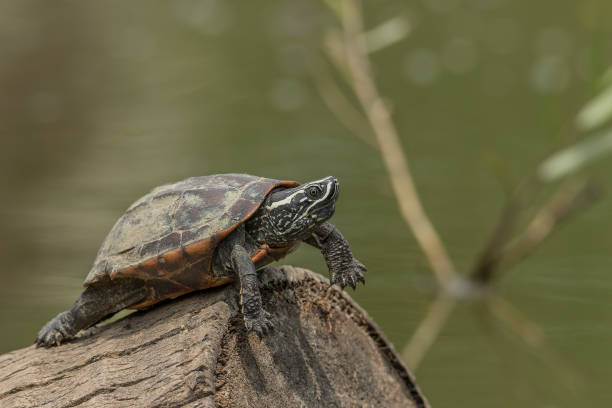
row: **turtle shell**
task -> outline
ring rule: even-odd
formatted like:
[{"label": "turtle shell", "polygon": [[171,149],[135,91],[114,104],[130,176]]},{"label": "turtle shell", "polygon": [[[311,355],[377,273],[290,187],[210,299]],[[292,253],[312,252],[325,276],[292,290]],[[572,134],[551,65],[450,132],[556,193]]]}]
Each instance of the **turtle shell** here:
[{"label": "turtle shell", "polygon": [[[196,290],[222,285],[230,281],[231,277],[214,277],[212,271],[212,262],[215,249],[219,242],[254,214],[271,190],[278,187],[294,187],[300,184],[292,181],[283,181],[242,174],[221,174],[191,178],[157,187],[130,206],[113,227],[100,248],[92,268],[84,282],[85,286],[110,279],[127,277],[145,280],[152,289],[151,296],[130,308],[137,308],[147,306],[163,300]],[[251,257],[258,267],[286,255],[292,248],[270,248],[264,246]]]}]

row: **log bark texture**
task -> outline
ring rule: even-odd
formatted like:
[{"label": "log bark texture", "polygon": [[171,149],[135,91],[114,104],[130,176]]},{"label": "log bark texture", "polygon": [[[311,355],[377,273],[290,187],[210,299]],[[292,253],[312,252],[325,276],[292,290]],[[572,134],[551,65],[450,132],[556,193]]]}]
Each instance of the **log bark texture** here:
[{"label": "log bark texture", "polygon": [[273,315],[274,331],[260,341],[255,335],[246,333],[237,301],[237,288],[233,285],[184,296],[103,326],[92,328],[62,346],[49,349],[37,349],[32,346],[0,356],[0,407],[297,407],[429,407],[414,380],[378,327],[347,294],[329,286],[328,280],[308,270],[287,266],[280,268],[265,268],[260,275],[264,307]]}]

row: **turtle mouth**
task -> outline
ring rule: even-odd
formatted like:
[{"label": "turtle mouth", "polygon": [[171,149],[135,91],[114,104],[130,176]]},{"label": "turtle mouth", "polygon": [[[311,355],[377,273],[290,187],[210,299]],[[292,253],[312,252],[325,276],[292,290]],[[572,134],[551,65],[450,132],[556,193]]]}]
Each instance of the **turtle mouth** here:
[{"label": "turtle mouth", "polygon": [[331,188],[333,189],[333,191],[331,199],[334,203],[335,202],[338,196],[340,188],[339,182],[338,180],[334,178],[334,182]]},{"label": "turtle mouth", "polygon": [[327,220],[332,217],[335,211],[335,206],[336,205],[332,204],[318,210],[317,212],[311,214],[310,217],[312,219],[316,222],[322,222]]}]

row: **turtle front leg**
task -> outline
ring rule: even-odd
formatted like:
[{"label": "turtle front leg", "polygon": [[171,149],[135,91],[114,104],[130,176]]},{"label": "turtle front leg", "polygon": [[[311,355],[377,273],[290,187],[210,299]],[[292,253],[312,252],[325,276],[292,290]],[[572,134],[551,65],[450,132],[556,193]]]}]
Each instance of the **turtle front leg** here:
[{"label": "turtle front leg", "polygon": [[273,326],[270,320],[271,315],[262,308],[262,301],[258,285],[258,278],[255,267],[250,256],[244,247],[240,245],[235,245],[232,250],[231,255],[231,260],[234,273],[238,276],[240,287],[240,301],[245,325],[248,331],[254,331],[260,339],[265,334],[272,330]]},{"label": "turtle front leg", "polygon": [[348,242],[337,228],[331,223],[325,222],[316,228],[311,237],[307,238],[305,242],[320,249],[326,261],[330,274],[330,280],[332,284],[338,284],[343,288],[350,285],[354,290],[358,282],[365,284],[364,272],[368,269],[363,264],[353,257]]}]

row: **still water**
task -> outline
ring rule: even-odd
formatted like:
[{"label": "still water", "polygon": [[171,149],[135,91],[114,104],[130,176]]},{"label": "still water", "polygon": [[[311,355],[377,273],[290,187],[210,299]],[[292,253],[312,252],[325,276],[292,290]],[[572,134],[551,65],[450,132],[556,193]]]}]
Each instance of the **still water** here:
[{"label": "still water", "polygon": [[[130,203],[157,185],[195,175],[236,172],[303,181],[334,174],[343,186],[333,221],[350,241],[355,255],[368,266],[367,285],[350,294],[373,316],[399,351],[404,347],[435,298],[435,282],[408,228],[401,219],[379,154],[346,130],[322,103],[311,76],[325,31],[336,23],[323,3],[298,1],[230,2],[185,0],[172,2],[4,2],[0,7],[0,181],[2,190],[0,204],[0,352],[30,346],[39,328],[58,312],[68,309],[81,290],[81,284],[106,233]],[[401,15],[411,23],[410,37],[371,56],[381,92],[389,99],[422,199],[460,271],[468,273],[504,205],[507,194],[547,155],[576,136],[565,130],[580,106],[593,92],[597,77],[610,62],[610,7],[597,1],[518,3],[501,0],[426,0],[413,2],[385,1],[368,3],[366,19],[370,25]],[[612,342],[612,201],[609,197],[556,232],[534,255],[509,271],[497,283],[496,290],[544,331],[547,352],[532,349],[477,302],[462,303],[455,311],[416,372],[418,383],[435,407],[536,407],[611,406]],[[284,261],[325,273],[325,262],[315,250],[305,246]],[[599,162],[588,170],[601,185],[611,189],[612,160]]]}]

